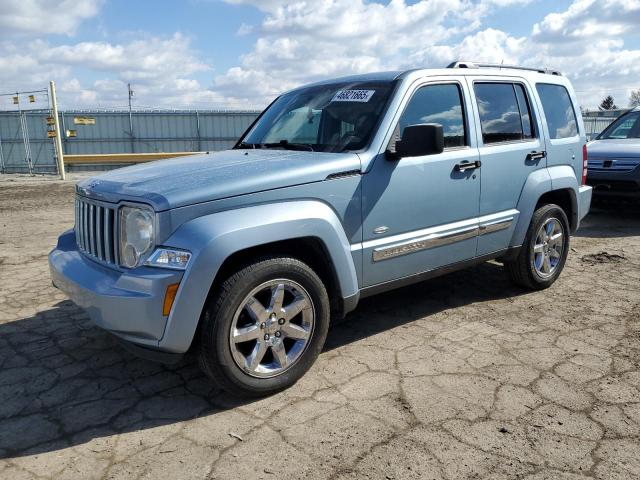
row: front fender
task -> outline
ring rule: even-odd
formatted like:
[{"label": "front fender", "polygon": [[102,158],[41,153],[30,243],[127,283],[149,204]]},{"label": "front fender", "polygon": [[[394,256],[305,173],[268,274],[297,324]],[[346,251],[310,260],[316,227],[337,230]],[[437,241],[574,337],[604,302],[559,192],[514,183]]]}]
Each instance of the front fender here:
[{"label": "front fender", "polygon": [[333,210],[325,204],[317,201],[290,201],[253,206],[211,214],[189,221],[178,228],[164,244],[168,246],[189,250],[193,255],[183,278],[162,338],[159,345],[163,350],[182,353],[188,349],[195,334],[203,306],[216,275],[224,261],[232,254],[248,248],[279,241],[307,237],[315,237],[323,243],[332,260],[342,296],[346,298],[357,296],[359,291],[356,271],[352,258],[349,244],[340,221]]}]

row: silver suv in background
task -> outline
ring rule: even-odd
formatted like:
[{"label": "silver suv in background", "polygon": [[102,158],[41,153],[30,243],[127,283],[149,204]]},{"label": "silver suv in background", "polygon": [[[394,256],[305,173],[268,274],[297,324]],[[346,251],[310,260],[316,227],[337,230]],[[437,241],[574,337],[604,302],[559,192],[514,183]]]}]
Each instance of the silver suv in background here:
[{"label": "silver suv in background", "polygon": [[630,198],[640,200],[640,106],[620,116],[593,141],[588,144],[588,168],[587,183],[594,187],[594,196]]}]

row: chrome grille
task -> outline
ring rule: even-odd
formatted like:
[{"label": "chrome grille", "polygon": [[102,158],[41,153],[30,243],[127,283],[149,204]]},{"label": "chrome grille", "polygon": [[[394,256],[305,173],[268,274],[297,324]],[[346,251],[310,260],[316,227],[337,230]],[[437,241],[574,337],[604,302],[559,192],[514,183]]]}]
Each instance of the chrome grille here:
[{"label": "chrome grille", "polygon": [[608,159],[590,158],[588,161],[588,169],[592,171],[631,171],[640,165],[640,158],[618,158]]},{"label": "chrome grille", "polygon": [[118,244],[116,222],[116,208],[109,207],[101,204],[93,203],[81,197],[76,197],[75,208],[75,225],[76,241],[79,249],[84,253],[106,263],[113,264],[117,264]]}]

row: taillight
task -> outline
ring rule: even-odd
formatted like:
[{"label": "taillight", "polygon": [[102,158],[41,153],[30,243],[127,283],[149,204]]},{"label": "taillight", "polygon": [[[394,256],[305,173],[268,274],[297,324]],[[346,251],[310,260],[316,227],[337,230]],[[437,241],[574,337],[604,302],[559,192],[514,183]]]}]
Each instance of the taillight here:
[{"label": "taillight", "polygon": [[588,158],[587,146],[585,143],[583,146],[583,158],[582,179],[582,185],[586,185],[587,176]]}]

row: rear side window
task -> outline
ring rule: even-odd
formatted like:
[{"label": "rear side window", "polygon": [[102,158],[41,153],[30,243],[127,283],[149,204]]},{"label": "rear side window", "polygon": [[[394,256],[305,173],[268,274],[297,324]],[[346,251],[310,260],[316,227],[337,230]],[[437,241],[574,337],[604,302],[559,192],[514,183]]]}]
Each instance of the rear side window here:
[{"label": "rear side window", "polygon": [[419,88],[414,94],[402,115],[399,122],[400,134],[404,133],[404,128],[411,125],[431,123],[442,124],[444,133],[445,147],[459,147],[467,145],[464,112],[460,87],[456,84],[443,84],[441,85],[430,85]]},{"label": "rear side window", "polygon": [[530,105],[524,88],[521,84],[505,83],[476,83],[474,86],[481,124],[484,145],[495,143],[526,140],[534,137]]},{"label": "rear side window", "polygon": [[577,121],[574,109],[568,92],[565,86],[549,84],[537,84],[536,86],[542,105],[546,119],[551,139],[569,138],[578,135]]}]

